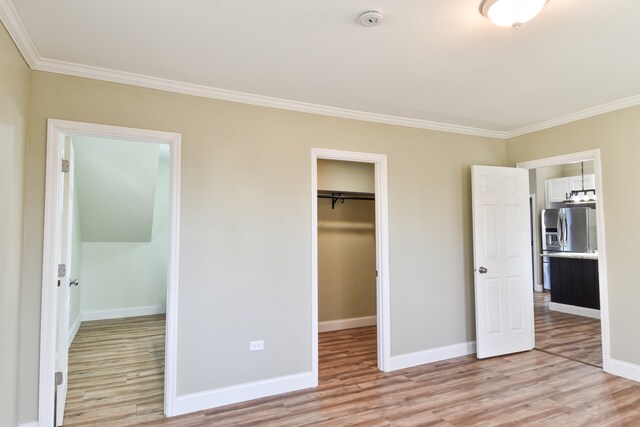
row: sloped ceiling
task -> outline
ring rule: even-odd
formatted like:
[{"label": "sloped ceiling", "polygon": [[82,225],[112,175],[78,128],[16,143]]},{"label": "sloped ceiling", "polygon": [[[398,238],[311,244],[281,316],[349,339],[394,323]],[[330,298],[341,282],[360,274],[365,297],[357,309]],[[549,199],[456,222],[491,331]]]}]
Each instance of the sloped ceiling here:
[{"label": "sloped ceiling", "polygon": [[[478,12],[480,0],[327,0],[314,2],[295,0],[264,1],[242,0],[111,0],[105,3],[80,0],[0,0],[0,15],[33,68],[84,76],[260,105],[402,125],[498,137],[508,137],[640,103],[640,55],[636,54],[640,35],[640,0],[550,0],[540,15],[517,30],[495,26]],[[374,8],[384,12],[382,25],[366,29],[356,21],[360,11]]]},{"label": "sloped ceiling", "polygon": [[75,155],[74,168],[81,229],[83,241],[92,242],[151,242],[159,156],[159,144],[116,140],[83,136],[72,136]]}]

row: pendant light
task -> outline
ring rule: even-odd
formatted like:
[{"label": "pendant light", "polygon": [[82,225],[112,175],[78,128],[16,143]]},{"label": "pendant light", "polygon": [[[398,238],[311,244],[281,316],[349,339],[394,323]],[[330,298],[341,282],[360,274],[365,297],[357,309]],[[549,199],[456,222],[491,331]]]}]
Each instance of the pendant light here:
[{"label": "pendant light", "polygon": [[596,202],[597,198],[595,193],[595,189],[584,189],[584,162],[581,162],[581,190],[571,190],[567,198],[567,203],[591,203]]},{"label": "pendant light", "polygon": [[502,27],[512,27],[517,29],[520,25],[536,17],[542,10],[548,0],[483,0],[480,4],[480,13],[488,18],[495,24]]}]

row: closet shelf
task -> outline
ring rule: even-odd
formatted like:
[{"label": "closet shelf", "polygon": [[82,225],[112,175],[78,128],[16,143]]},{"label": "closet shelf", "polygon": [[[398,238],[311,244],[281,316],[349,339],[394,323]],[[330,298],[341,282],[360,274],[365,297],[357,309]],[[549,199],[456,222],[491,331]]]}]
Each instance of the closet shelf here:
[{"label": "closet shelf", "polygon": [[318,190],[317,198],[325,198],[332,199],[332,209],[335,209],[336,202],[339,202],[343,204],[345,200],[375,200],[375,194],[373,193],[360,192],[340,191]]}]

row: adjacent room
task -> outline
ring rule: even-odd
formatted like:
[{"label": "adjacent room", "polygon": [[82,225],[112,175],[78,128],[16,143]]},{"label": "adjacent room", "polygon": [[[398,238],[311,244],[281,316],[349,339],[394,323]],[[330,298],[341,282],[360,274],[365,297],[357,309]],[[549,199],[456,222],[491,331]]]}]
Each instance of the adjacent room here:
[{"label": "adjacent room", "polygon": [[536,349],[602,368],[602,347],[598,269],[598,238],[596,212],[598,206],[595,188],[595,177],[593,160],[531,169],[529,179],[530,190],[536,201],[533,225],[535,232],[531,234],[535,241],[533,254],[535,273],[534,298]]},{"label": "adjacent room", "polygon": [[[68,331],[68,343],[66,397],[58,392],[58,414],[66,426],[100,424],[109,417],[105,412],[115,412],[133,422],[148,413],[163,410],[165,308],[167,292],[167,259],[169,244],[169,147],[161,144],[81,135],[69,135],[67,149],[73,152],[67,174],[73,196],[68,199],[72,213],[70,241],[66,245],[72,252],[67,267],[70,271],[68,303],[57,316],[61,328]],[[67,351],[66,347],[57,349],[58,359]]]}]

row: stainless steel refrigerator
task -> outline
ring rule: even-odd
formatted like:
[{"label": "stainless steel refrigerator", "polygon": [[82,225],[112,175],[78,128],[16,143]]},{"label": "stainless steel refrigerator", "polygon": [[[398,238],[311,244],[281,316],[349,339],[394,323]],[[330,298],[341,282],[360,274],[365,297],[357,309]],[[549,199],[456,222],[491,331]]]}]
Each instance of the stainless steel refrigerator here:
[{"label": "stainless steel refrigerator", "polygon": [[[596,214],[596,209],[588,207],[573,207],[575,208],[543,209],[541,214],[542,250],[544,254],[551,252],[578,252],[583,253],[597,251]],[[550,268],[549,257],[543,256],[543,281],[545,289],[550,289]]]}]

